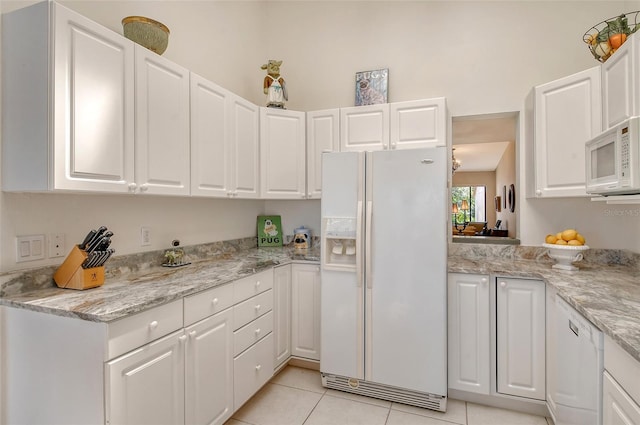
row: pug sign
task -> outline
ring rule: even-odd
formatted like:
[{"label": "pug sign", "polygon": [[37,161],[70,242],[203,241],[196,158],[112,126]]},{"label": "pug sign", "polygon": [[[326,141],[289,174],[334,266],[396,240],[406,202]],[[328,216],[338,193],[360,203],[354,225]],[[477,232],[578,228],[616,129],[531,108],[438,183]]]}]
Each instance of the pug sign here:
[{"label": "pug sign", "polygon": [[258,216],[257,225],[258,247],[279,247],[283,245],[283,237],[281,223],[281,216]]}]

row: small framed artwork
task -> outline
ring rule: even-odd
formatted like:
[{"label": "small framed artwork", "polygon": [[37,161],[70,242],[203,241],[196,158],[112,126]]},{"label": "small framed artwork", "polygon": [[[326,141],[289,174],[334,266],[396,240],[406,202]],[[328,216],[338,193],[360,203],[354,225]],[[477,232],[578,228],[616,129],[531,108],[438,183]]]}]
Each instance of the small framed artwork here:
[{"label": "small framed artwork", "polygon": [[501,196],[496,196],[494,199],[495,211],[497,212],[501,212],[502,206]]},{"label": "small framed artwork", "polygon": [[388,95],[388,82],[389,68],[369,71],[357,72],[355,78],[356,87],[355,88],[355,106],[371,105],[378,104],[387,103]]},{"label": "small framed artwork", "polygon": [[257,227],[258,247],[266,247],[283,246],[283,238],[281,222],[281,216],[258,216],[257,221]]}]

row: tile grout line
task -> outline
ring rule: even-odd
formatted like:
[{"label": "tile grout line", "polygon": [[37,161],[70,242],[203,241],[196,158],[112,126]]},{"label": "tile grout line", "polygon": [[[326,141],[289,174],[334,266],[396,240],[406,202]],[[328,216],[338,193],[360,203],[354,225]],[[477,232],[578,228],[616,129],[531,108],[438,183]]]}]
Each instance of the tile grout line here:
[{"label": "tile grout line", "polygon": [[320,402],[324,397],[326,394],[326,390],[325,393],[322,394],[320,398],[316,403],[307,416],[301,425],[304,425],[315,410]]}]

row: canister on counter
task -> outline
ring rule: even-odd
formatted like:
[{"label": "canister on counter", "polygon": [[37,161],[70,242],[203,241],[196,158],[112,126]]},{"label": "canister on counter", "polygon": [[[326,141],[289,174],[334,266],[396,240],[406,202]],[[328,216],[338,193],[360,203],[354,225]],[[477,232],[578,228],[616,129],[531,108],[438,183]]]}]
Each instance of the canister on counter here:
[{"label": "canister on counter", "polygon": [[302,250],[310,248],[311,244],[311,231],[307,228],[301,225],[301,227],[294,229],[294,247],[297,249]]}]

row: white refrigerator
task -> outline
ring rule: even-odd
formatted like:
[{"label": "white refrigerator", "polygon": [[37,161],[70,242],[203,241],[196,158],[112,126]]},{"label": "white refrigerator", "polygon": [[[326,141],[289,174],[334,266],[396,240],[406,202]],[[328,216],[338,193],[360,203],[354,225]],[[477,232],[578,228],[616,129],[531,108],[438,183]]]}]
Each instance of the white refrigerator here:
[{"label": "white refrigerator", "polygon": [[450,170],[445,147],[367,152],[323,153],[322,175],[321,228],[322,245],[321,294],[321,364],[322,380],[325,387],[442,411],[446,410],[447,381],[446,346],[446,285],[448,202],[447,174]]}]

